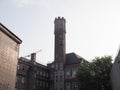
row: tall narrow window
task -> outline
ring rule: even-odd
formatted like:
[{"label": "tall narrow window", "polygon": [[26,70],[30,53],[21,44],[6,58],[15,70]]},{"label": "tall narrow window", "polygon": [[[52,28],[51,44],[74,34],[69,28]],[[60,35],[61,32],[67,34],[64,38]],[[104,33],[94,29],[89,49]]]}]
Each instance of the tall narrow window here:
[{"label": "tall narrow window", "polygon": [[56,82],[58,82],[58,76],[56,76]]},{"label": "tall narrow window", "polygon": [[39,75],[39,70],[37,70],[37,75]]},{"label": "tall narrow window", "polygon": [[58,68],[58,64],[56,64],[56,71]]},{"label": "tall narrow window", "polygon": [[61,62],[59,65],[60,70],[63,70],[63,64]]},{"label": "tall narrow window", "polygon": [[70,69],[66,69],[65,72],[65,74],[66,78],[71,76],[71,70]]},{"label": "tall narrow window", "polygon": [[60,39],[59,41],[59,45],[61,45],[62,47],[63,43],[63,40]]},{"label": "tall narrow window", "polygon": [[40,71],[40,75],[42,76],[42,71]]},{"label": "tall narrow window", "polygon": [[66,83],[66,90],[70,90],[70,83],[68,83],[70,82]]},{"label": "tall narrow window", "polygon": [[64,81],[62,80],[62,76],[60,76],[60,82]]},{"label": "tall narrow window", "polygon": [[43,81],[43,87],[45,87],[45,81]]},{"label": "tall narrow window", "polygon": [[48,87],[48,82],[46,82],[46,87]]},{"label": "tall narrow window", "polygon": [[23,77],[22,76],[21,83],[25,83],[25,78]]},{"label": "tall narrow window", "polygon": [[17,69],[19,70],[20,69],[20,65],[17,65]]},{"label": "tall narrow window", "polygon": [[42,81],[40,81],[39,85],[42,86]]},{"label": "tall narrow window", "polygon": [[39,81],[37,79],[36,82],[37,86],[39,86]]},{"label": "tall narrow window", "polygon": [[48,73],[46,73],[46,77],[48,77]]},{"label": "tall narrow window", "polygon": [[76,71],[74,67],[72,70],[72,77],[75,77],[76,73]]},{"label": "tall narrow window", "polygon": [[45,71],[43,74],[44,78],[46,75]]}]

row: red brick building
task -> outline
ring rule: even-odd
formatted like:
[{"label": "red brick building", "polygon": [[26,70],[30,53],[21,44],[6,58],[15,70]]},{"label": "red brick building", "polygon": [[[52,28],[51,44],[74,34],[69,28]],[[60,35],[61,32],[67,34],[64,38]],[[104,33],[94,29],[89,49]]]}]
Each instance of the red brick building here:
[{"label": "red brick building", "polygon": [[36,63],[35,56],[35,54],[32,54],[31,56],[31,60],[29,60],[25,58],[20,58],[18,62],[18,68],[17,77],[16,90],[78,90],[78,82],[76,78],[75,77],[76,72],[80,66],[80,63],[86,63],[87,61],[83,58],[76,54],[72,52],[73,53],[66,54],[66,20],[62,17],[63,18],[57,17],[54,22],[55,26],[54,32],[55,38],[55,48],[54,61],[46,66],[42,65],[38,63]]},{"label": "red brick building", "polygon": [[72,53],[66,54],[66,20],[62,17],[63,18],[57,17],[59,18],[56,18],[54,22],[55,26],[54,34],[55,36],[55,48],[54,61],[52,63],[48,64],[48,66],[50,69],[50,90],[78,90],[78,83],[75,77],[76,72],[80,66],[80,63],[84,63],[87,62],[85,59],[74,53]]},{"label": "red brick building", "polygon": [[17,76],[16,79],[16,90],[49,90],[50,86],[49,82],[50,78],[49,72],[50,73],[48,68],[46,67],[48,66],[45,66],[36,62],[36,54],[34,53],[31,54],[31,59],[29,59],[22,57],[18,60]]}]

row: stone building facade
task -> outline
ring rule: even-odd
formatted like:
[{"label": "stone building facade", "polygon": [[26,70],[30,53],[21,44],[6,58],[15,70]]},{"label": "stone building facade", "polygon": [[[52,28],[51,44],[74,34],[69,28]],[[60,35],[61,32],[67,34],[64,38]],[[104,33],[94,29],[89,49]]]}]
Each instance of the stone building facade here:
[{"label": "stone building facade", "polygon": [[48,77],[50,76],[49,73],[49,68],[48,70],[47,66],[42,65],[36,62],[36,53],[32,53],[31,55],[31,59],[29,59],[22,57],[18,60],[17,76],[16,79],[16,85],[15,89],[18,90],[49,90],[50,87],[49,82],[50,78]]},{"label": "stone building facade", "polygon": [[54,60],[53,62],[48,64],[48,66],[50,69],[50,90],[78,90],[78,82],[75,77],[76,72],[80,66],[80,63],[86,63],[87,61],[85,59],[74,53],[73,52],[71,53],[66,54],[66,20],[62,17],[63,18],[57,17],[59,18],[56,18],[54,22],[55,26],[54,34],[55,36],[55,49]]},{"label": "stone building facade", "polygon": [[54,23],[55,29],[54,28],[55,42],[55,47],[54,60],[52,63],[48,63],[47,66],[42,65],[37,63],[35,59],[35,53],[31,54],[31,60],[24,58],[23,57],[19,59],[18,64],[18,68],[16,82],[16,90],[78,90],[78,82],[76,78],[75,77],[76,72],[80,66],[81,63],[86,63],[87,61],[83,58],[73,52],[71,53],[66,54],[66,21],[63,17],[61,18],[59,17],[55,19]]},{"label": "stone building facade", "polygon": [[17,64],[19,51],[19,47],[22,42],[18,37],[9,30],[2,24],[0,22],[0,90],[14,90],[15,86],[16,74]]}]

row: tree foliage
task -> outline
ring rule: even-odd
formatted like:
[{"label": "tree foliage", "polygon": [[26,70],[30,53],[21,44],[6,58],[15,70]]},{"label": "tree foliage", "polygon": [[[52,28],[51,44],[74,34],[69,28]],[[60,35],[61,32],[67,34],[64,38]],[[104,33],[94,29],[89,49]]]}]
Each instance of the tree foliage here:
[{"label": "tree foliage", "polygon": [[96,58],[91,61],[93,62],[86,63],[82,63],[80,66],[78,71],[76,75],[77,78],[80,83],[79,86],[80,90],[111,90],[111,86],[110,75],[112,64],[112,57],[110,56],[106,56],[102,57],[96,57]]}]

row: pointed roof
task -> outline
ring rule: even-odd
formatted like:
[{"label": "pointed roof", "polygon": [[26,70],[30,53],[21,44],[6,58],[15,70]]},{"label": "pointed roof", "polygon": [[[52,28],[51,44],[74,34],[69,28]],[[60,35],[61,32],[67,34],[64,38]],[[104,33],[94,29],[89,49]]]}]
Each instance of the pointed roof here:
[{"label": "pointed roof", "polygon": [[72,52],[73,53],[70,53],[66,54],[66,64],[74,64],[81,63],[83,61],[87,61],[85,59],[78,55]]}]

